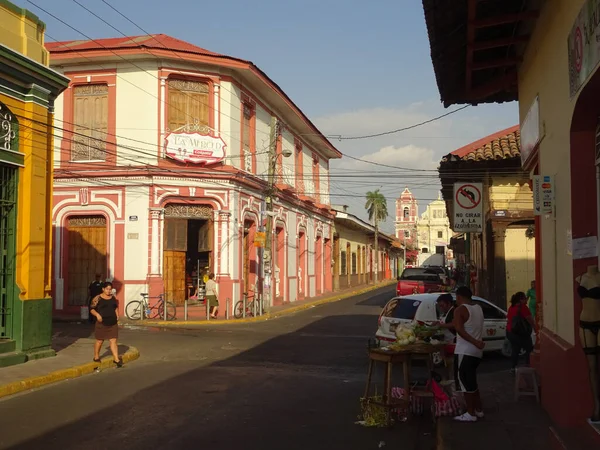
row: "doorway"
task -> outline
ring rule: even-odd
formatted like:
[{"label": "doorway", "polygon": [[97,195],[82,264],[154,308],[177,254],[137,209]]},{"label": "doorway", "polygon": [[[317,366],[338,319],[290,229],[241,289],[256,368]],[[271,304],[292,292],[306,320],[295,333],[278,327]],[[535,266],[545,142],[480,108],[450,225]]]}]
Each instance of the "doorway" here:
[{"label": "doorway", "polygon": [[316,295],[319,295],[323,293],[322,286],[323,273],[324,271],[323,264],[323,260],[322,237],[318,235],[315,244],[315,270],[316,278],[315,276],[316,282]]},{"label": "doorway", "polygon": [[199,286],[202,287],[206,281],[211,270],[213,259],[213,222],[210,218],[213,210],[209,207],[194,205],[168,205],[165,209],[164,239],[163,244],[163,271],[164,291],[167,299],[178,305],[183,305],[185,300],[196,295]]},{"label": "doorway", "polygon": [[93,216],[76,216],[67,218],[68,263],[66,284],[68,293],[67,300],[67,308],[75,308],[87,305],[89,296],[88,287],[98,274],[104,280],[107,275],[107,222],[105,216],[95,215]]},{"label": "doorway", "polygon": [[306,281],[307,277],[306,264],[306,237],[305,233],[301,231],[299,234],[298,257],[298,299],[301,300],[306,297]]}]

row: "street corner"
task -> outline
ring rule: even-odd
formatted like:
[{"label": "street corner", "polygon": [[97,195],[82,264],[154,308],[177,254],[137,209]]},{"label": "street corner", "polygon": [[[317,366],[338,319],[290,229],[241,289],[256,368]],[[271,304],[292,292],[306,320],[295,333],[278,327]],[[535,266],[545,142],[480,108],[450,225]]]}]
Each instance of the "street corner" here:
[{"label": "street corner", "polygon": [[[101,360],[100,364],[94,362],[90,362],[74,366],[62,368],[58,370],[52,371],[46,374],[22,379],[0,385],[0,399],[6,397],[19,393],[38,388],[51,384],[80,377],[93,373],[98,370],[102,370],[109,369],[114,367],[113,361],[111,357],[106,357]],[[124,363],[128,363],[134,361],[140,357],[140,352],[136,347],[130,346],[126,352],[121,356]]]}]

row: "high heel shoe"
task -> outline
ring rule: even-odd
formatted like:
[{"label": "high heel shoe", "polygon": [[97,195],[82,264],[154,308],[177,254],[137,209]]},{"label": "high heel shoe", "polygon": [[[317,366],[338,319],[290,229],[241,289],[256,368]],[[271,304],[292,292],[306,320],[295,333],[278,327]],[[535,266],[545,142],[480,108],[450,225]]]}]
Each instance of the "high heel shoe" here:
[{"label": "high heel shoe", "polygon": [[94,357],[93,362],[100,363],[101,361],[101,359],[99,358],[95,358]]},{"label": "high heel shoe", "polygon": [[117,366],[115,367],[119,368],[123,367],[123,362],[120,358],[118,361],[114,361],[113,359],[113,363]]}]

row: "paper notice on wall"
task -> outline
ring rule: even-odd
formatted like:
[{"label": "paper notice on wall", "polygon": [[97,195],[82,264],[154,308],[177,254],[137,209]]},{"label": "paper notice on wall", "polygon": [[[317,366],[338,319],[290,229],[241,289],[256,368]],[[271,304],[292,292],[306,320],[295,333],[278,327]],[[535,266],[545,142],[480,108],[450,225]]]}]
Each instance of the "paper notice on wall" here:
[{"label": "paper notice on wall", "polygon": [[590,236],[588,237],[572,239],[572,251],[573,259],[577,260],[578,259],[592,258],[597,257],[598,253],[597,246],[597,236]]},{"label": "paper notice on wall", "polygon": [[571,256],[573,251],[573,243],[572,232],[570,229],[566,231],[566,251],[567,255]]}]

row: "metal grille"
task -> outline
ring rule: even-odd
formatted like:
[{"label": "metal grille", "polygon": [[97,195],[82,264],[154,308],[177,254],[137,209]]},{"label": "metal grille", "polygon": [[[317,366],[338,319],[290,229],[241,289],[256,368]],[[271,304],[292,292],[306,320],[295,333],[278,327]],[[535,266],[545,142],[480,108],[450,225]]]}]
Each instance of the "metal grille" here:
[{"label": "metal grille", "polygon": [[15,265],[15,243],[16,221],[17,180],[18,168],[0,164],[0,337],[7,337],[7,317],[10,312],[10,297],[14,287]]}]

